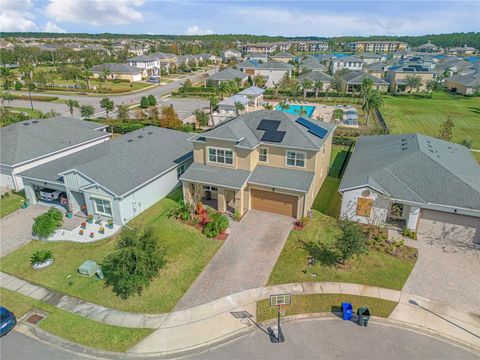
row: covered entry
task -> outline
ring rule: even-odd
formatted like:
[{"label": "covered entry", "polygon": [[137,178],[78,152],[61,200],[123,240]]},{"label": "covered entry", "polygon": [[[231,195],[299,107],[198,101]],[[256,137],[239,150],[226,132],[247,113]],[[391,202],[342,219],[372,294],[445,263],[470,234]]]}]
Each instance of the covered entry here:
[{"label": "covered entry", "polygon": [[266,191],[255,189],[251,189],[251,208],[262,211],[275,213],[279,214],[293,217],[297,218],[298,197],[293,195],[289,195],[281,193],[276,192]]},{"label": "covered entry", "polygon": [[421,217],[419,221],[417,233],[425,238],[429,240],[442,239],[446,239],[454,241],[469,242],[480,244],[480,218],[431,210],[423,209],[421,211]]}]

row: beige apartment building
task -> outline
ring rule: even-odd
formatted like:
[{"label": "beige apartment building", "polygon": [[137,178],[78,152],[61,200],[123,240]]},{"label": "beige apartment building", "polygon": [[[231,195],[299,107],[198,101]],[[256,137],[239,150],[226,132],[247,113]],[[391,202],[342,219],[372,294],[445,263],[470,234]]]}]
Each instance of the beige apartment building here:
[{"label": "beige apartment building", "polygon": [[380,52],[384,53],[387,52],[391,52],[402,51],[407,49],[407,44],[403,42],[395,41],[360,41],[356,42],[352,42],[347,45],[352,51],[357,52],[371,52],[375,53]]}]

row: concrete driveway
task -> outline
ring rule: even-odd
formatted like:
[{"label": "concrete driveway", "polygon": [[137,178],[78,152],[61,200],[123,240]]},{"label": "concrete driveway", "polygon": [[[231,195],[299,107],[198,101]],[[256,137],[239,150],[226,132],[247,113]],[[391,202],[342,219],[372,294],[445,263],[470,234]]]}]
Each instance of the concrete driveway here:
[{"label": "concrete driveway", "polygon": [[0,235],[1,239],[0,244],[0,256],[4,256],[25,244],[32,239],[32,231],[33,219],[45,212],[48,211],[49,207],[40,205],[29,206],[27,209],[20,209],[0,219]]},{"label": "concrete driveway", "polygon": [[410,246],[418,248],[419,256],[416,264],[413,270],[404,286],[403,290],[410,293],[446,303],[464,310],[480,314],[480,287],[479,283],[480,265],[480,250],[469,249],[463,246],[448,245],[440,241],[437,242],[433,240],[420,237],[418,241],[408,240],[405,242]]},{"label": "concrete driveway", "polygon": [[260,287],[265,285],[294,223],[294,219],[290,217],[253,210],[249,210],[240,222],[231,221],[231,234],[207,266],[176,306],[176,310],[184,309],[203,304],[228,295],[252,288]]}]

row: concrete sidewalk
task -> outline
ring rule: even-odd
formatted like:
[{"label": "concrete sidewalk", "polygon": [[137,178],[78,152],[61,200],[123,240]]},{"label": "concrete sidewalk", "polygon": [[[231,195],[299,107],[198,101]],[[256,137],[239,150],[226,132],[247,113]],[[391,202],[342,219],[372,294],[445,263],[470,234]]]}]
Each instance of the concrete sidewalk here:
[{"label": "concrete sidewalk", "polygon": [[246,311],[252,315],[252,319],[256,319],[256,302],[263,299],[268,299],[271,294],[288,293],[295,295],[318,294],[341,294],[366,296],[400,302],[388,319],[393,321],[433,332],[469,346],[480,351],[480,316],[476,314],[466,313],[451,306],[399,291],[372,286],[346,283],[328,282],[287,284],[253,289],[230,295],[203,305],[184,310],[154,315],[122,312],[87,302],[34,285],[4,273],[0,273],[0,282],[2,287],[51,304],[63,310],[71,312],[90,319],[112,325],[136,328],[152,328],[157,330],[128,351],[132,354],[174,354],[210,345],[247,331],[255,326],[251,320],[235,318],[231,312]]}]

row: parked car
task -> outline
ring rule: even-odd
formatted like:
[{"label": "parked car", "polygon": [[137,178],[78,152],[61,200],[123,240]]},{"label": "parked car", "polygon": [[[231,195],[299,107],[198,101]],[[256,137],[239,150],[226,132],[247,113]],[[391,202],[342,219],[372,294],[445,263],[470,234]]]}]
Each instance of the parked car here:
[{"label": "parked car", "polygon": [[58,190],[48,189],[41,189],[39,193],[40,198],[46,201],[62,200],[60,199],[62,198],[67,198],[66,193]]},{"label": "parked car", "polygon": [[0,305],[0,336],[3,336],[9,332],[10,330],[14,328],[17,323],[17,321],[15,315],[10,311],[4,307]]}]

